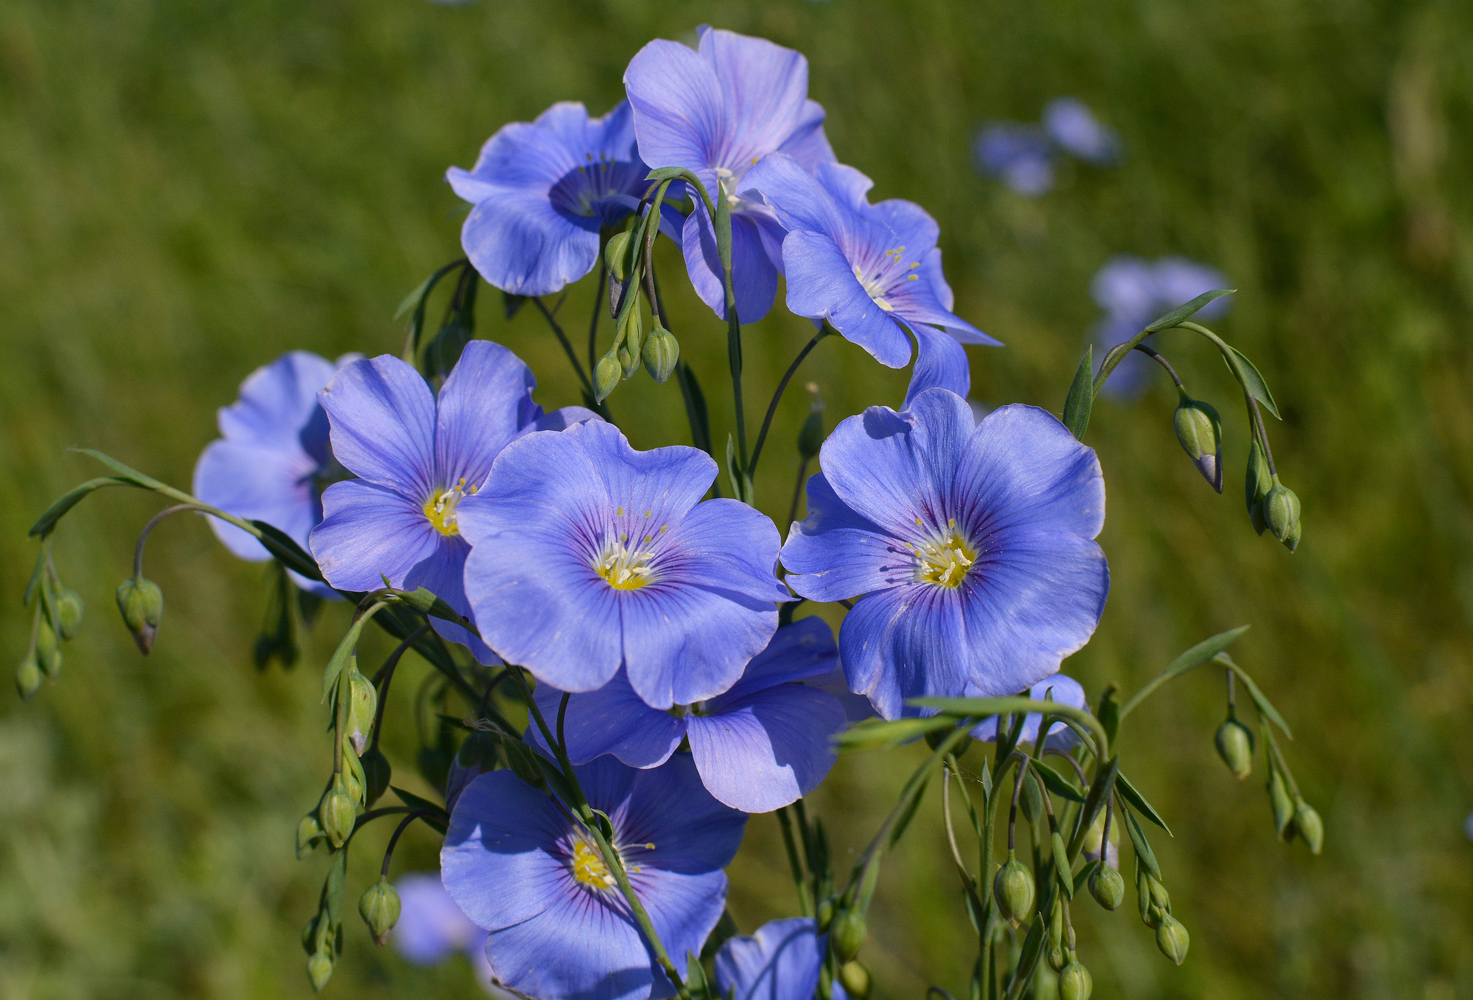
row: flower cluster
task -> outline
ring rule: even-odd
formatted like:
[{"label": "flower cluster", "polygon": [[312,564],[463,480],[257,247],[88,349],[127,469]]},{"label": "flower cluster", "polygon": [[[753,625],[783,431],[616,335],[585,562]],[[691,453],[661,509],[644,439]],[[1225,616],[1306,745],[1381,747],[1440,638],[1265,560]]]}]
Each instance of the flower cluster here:
[{"label": "flower cluster", "polygon": [[973,149],[976,165],[983,173],[1001,180],[1016,193],[1030,197],[1042,195],[1053,187],[1056,160],[1064,153],[1097,167],[1116,167],[1122,155],[1122,146],[1117,133],[1098,121],[1083,102],[1074,97],[1060,97],[1045,106],[1040,124],[1020,124],[1012,122],[993,122],[984,126],[977,136]]}]

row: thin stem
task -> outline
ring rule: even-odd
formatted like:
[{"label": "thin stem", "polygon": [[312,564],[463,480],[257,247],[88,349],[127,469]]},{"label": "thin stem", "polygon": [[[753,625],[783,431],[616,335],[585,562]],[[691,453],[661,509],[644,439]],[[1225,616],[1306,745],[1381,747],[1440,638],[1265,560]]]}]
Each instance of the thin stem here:
[{"label": "thin stem", "polygon": [[433,814],[428,810],[415,810],[408,813],[398,825],[391,836],[386,848],[381,868],[381,877],[386,878],[389,872],[392,856],[398,841],[407,828],[416,820]]},{"label": "thin stem", "polygon": [[564,754],[566,753],[565,726],[565,718],[568,705],[571,697],[571,693],[564,692],[560,701],[557,718],[557,733],[558,745]]},{"label": "thin stem", "polygon": [[1021,790],[1027,770],[1029,759],[1026,755],[1019,754],[1020,761],[1011,798],[1008,823],[1007,844],[1010,855],[1015,849],[1015,828]]},{"label": "thin stem", "polygon": [[564,350],[577,376],[590,398],[596,398],[594,387],[577,356],[575,350],[564,332],[540,297],[534,296],[531,298],[548,323]]},{"label": "thin stem", "polygon": [[601,240],[597,268],[599,274],[589,330],[588,345],[588,371],[595,371],[597,366],[597,332],[601,313],[604,305],[607,275],[607,270],[604,260],[604,248],[607,241]]},{"label": "thin stem", "polygon": [[966,865],[961,856],[954,832],[950,805],[949,782],[952,772],[949,760],[943,766],[942,798],[943,810],[943,817],[948,837],[948,841],[954,862],[959,872],[967,882],[971,881]]},{"label": "thin stem", "polygon": [[187,510],[207,510],[207,506],[194,502],[185,502],[167,508],[161,511],[148,521],[140,533],[136,545],[133,566],[133,580],[142,579],[142,562],[146,542],[149,535],[156,525],[169,516]]},{"label": "thin stem", "polygon": [[802,362],[823,338],[829,334],[829,328],[826,323],[819,331],[800,351],[783,376],[769,404],[747,467],[748,477],[755,475],[755,471],[779,402],[786,388]]},{"label": "thin stem", "polygon": [[1100,852],[1101,865],[1108,866],[1109,836],[1113,819],[1113,811],[1115,795],[1111,795],[1106,803],[1105,820],[1103,825]]},{"label": "thin stem", "polygon": [[589,823],[588,828],[610,868],[657,961],[683,1000],[690,1000],[688,989],[655,930],[642,902],[632,888],[621,858],[609,843],[602,830],[596,823]]},{"label": "thin stem", "polygon": [[397,646],[387,659],[374,680],[378,690],[377,706],[373,726],[373,746],[377,747],[390,686],[398,664],[407,650],[431,627],[427,623],[419,628]]},{"label": "thin stem", "polygon": [[1082,766],[1073,756],[1068,753],[1057,748],[1045,748],[1045,756],[1056,756],[1062,758],[1072,765],[1081,781],[1083,791],[1087,792],[1089,782]]},{"label": "thin stem", "polygon": [[788,518],[786,523],[790,525],[796,521],[797,509],[805,482],[809,460],[806,456],[800,458],[797,478],[792,496]]},{"label": "thin stem", "polygon": [[1235,707],[1235,672],[1230,668],[1226,668],[1227,704],[1230,717],[1234,713]]},{"label": "thin stem", "polygon": [[1276,467],[1272,454],[1265,427],[1257,401],[1253,396],[1245,391],[1245,398],[1259,438],[1271,476],[1276,478],[1277,474]]},{"label": "thin stem", "polygon": [[800,909],[803,916],[813,916],[813,903],[791,828],[791,821],[786,807],[780,807],[776,812],[792,874],[798,894]]},{"label": "thin stem", "polygon": [[1185,391],[1183,382],[1174,368],[1161,354],[1143,343],[1134,346],[1133,350],[1141,352],[1155,360],[1166,370],[1178,390]]}]

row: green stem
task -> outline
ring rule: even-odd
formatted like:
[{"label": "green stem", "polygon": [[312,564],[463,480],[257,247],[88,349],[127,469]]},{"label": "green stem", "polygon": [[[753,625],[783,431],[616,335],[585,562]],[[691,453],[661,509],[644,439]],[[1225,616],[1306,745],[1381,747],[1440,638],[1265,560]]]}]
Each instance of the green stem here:
[{"label": "green stem", "polygon": [[820,330],[800,351],[783,376],[771,400],[759,432],[747,469],[748,477],[753,476],[780,400],[792,378],[803,361],[822,339],[829,334],[830,329],[826,323]]},{"label": "green stem", "polygon": [[[547,308],[540,297],[534,296],[531,298],[551,328],[567,356],[577,376],[590,398],[596,398],[594,387],[577,356],[576,352],[571,343],[551,312]],[[601,303],[595,302],[595,311]]]},{"label": "green stem", "polygon": [[792,874],[798,894],[801,914],[805,916],[813,916],[814,912],[813,900],[809,891],[791,828],[791,821],[786,807],[781,807],[776,812]]}]

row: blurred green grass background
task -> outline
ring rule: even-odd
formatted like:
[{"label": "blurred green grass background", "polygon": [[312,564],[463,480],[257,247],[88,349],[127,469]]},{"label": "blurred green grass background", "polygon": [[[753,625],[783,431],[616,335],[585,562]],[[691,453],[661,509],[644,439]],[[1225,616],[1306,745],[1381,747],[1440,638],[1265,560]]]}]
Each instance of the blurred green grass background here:
[{"label": "blurred green grass background", "polygon": [[[7,359],[0,372],[0,648],[9,664],[24,654],[29,623],[18,602],[35,553],[24,531],[54,496],[96,471],[67,446],[94,446],[180,486],[247,372],[288,350],[398,352],[397,301],[433,268],[459,254],[457,202],[441,178],[499,126],[572,98],[600,113],[619,98],[624,64],[651,37],[685,37],[704,21],[803,49],[837,155],[875,178],[875,196],[915,199],[936,215],[959,312],[1009,345],[972,354],[976,398],[1059,408],[1090,323],[1089,277],[1111,253],[1182,254],[1222,268],[1241,292],[1218,329],[1259,363],[1285,411],[1272,433],[1280,466],[1304,502],[1304,542],[1295,556],[1251,533],[1239,498],[1246,437],[1223,366],[1185,339],[1163,344],[1193,389],[1227,414],[1227,488],[1213,496],[1175,445],[1164,384],[1133,405],[1099,404],[1089,436],[1107,471],[1112,596],[1094,644],[1065,665],[1093,694],[1111,680],[1132,691],[1190,643],[1238,623],[1255,626],[1234,651],[1295,727],[1290,761],[1328,828],[1323,856],[1274,842],[1261,777],[1232,782],[1210,748],[1222,710],[1221,680],[1204,670],[1166,689],[1129,721],[1121,742],[1133,778],[1175,827],[1155,845],[1193,949],[1180,970],[1165,962],[1128,905],[1114,916],[1083,906],[1081,951],[1102,997],[1473,997],[1473,852],[1460,830],[1473,801],[1469,666],[1473,603],[1473,437],[1468,318],[1473,285],[1471,8],[1465,3],[1257,0],[1234,3],[681,2],[553,0],[446,7],[417,1],[11,0],[0,12],[0,285]],[[295,997],[309,994],[296,934],[313,910],[324,860],[295,861],[291,836],[329,764],[316,677],[344,623],[344,608],[328,608],[298,669],[255,671],[249,655],[266,604],[261,567],[234,562],[199,521],[174,519],[155,533],[146,565],[168,600],[156,653],[139,657],[111,605],[151,499],[113,490],[77,509],[56,538],[57,565],[89,609],[60,681],[29,704],[0,696],[0,997]],[[932,981],[962,994],[973,951],[933,800],[885,869],[865,953],[881,997],[918,997]],[[1056,191],[1031,202],[973,174],[968,145],[982,119],[1032,120],[1050,97],[1078,94],[1125,137],[1129,158],[1119,171],[1065,170]],[[813,802],[830,823],[840,868],[878,822],[916,751],[843,760]],[[422,971],[373,946],[354,916],[330,991],[339,996],[476,996],[465,962]],[[801,374],[821,384],[832,422],[875,402],[898,404],[905,380],[835,338],[820,345]],[[732,908],[743,929],[794,911],[772,817],[756,817],[733,871]],[[664,267],[678,337],[709,392],[719,438],[728,428],[721,325],[692,298],[670,254]],[[577,401],[563,357],[531,311],[505,322],[486,293],[478,333],[509,345],[537,370],[546,407]],[[677,391],[639,377],[611,399],[638,447],[686,440]],[[810,329],[781,311],[747,332],[749,411],[755,410]],[[785,514],[804,393],[786,399],[758,488],[767,511]],[[395,684],[388,746],[399,780],[412,783],[411,683]],[[349,900],[367,884],[388,830],[371,831],[355,858]],[[434,865],[434,840],[416,829],[396,854],[396,871]],[[580,286],[563,309],[570,328],[585,323],[592,290]]]}]

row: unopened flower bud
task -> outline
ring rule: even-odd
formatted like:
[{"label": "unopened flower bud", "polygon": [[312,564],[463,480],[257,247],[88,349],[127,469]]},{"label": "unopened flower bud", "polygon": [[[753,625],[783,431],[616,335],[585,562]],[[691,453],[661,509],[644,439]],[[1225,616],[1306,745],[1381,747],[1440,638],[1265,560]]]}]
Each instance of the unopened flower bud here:
[{"label": "unopened flower bud", "polygon": [[75,591],[63,588],[54,603],[56,621],[54,625],[61,639],[67,642],[75,639],[79,632],[83,617],[83,603],[80,597]]},{"label": "unopened flower bud", "polygon": [[829,936],[831,949],[838,960],[844,964],[854,960],[868,933],[864,915],[857,910],[844,909],[835,916],[830,926]]},{"label": "unopened flower bud", "polygon": [[1294,814],[1294,804],[1282,776],[1277,769],[1271,766],[1267,789],[1270,797],[1275,829],[1281,839],[1287,839],[1291,832],[1291,824]]},{"label": "unopened flower bud", "polygon": [[627,279],[629,272],[629,257],[631,234],[628,230],[614,235],[608,240],[605,249],[605,261],[616,282],[622,283]]},{"label": "unopened flower bud", "polygon": [[675,337],[656,320],[653,328],[642,347],[642,360],[650,376],[658,383],[664,384],[673,373],[679,358],[679,344]]},{"label": "unopened flower bud", "polygon": [[641,303],[636,291],[635,298],[623,319],[619,330],[621,346],[618,356],[621,364],[623,378],[630,378],[639,365],[644,337],[643,321]]},{"label": "unopened flower bud", "polygon": [[353,799],[341,785],[335,785],[324,798],[319,807],[319,822],[333,847],[339,849],[352,833],[356,819],[356,810]]},{"label": "unopened flower bud", "polygon": [[1059,1000],[1088,1000],[1092,992],[1092,978],[1088,970],[1071,955],[1070,960],[1059,975],[1058,992]]},{"label": "unopened flower bud", "polygon": [[401,901],[395,888],[383,877],[360,897],[359,908],[360,914],[368,927],[377,945],[384,945],[390,931],[397,922],[401,911]]},{"label": "unopened flower bud", "polygon": [[1230,717],[1219,728],[1215,737],[1217,752],[1235,778],[1242,780],[1251,774],[1254,743],[1251,731],[1235,718]]},{"label": "unopened flower bud", "polygon": [[1251,443],[1245,478],[1245,502],[1256,532],[1261,535],[1266,527],[1263,517],[1262,503],[1271,488],[1272,476],[1266,459],[1256,440]]},{"label": "unopened flower bud", "polygon": [[29,700],[39,689],[42,683],[44,675],[34,657],[26,657],[18,666],[15,683],[17,691],[22,700]]},{"label": "unopened flower bud", "polygon": [[343,741],[342,756],[342,768],[340,776],[341,787],[345,790],[356,805],[363,805],[366,799],[367,783],[361,760],[354,753],[350,738],[345,737]]},{"label": "unopened flower bud", "polygon": [[[1275,478],[1272,487],[1263,502],[1263,515],[1266,526],[1280,542],[1285,542],[1298,526],[1300,518],[1300,504],[1296,494],[1291,490],[1284,486]],[[1295,533],[1294,538],[1296,545],[1298,537]]]},{"label": "unopened flower bud", "polygon": [[833,898],[827,898],[818,904],[816,914],[817,930],[819,934],[826,933],[833,919],[835,910]]},{"label": "unopened flower bud", "polygon": [[1116,910],[1124,900],[1125,886],[1122,875],[1114,868],[1101,864],[1091,875],[1088,881],[1088,887],[1092,896],[1101,906],[1110,911]]},{"label": "unopened flower bud", "polygon": [[1046,958],[1049,965],[1056,972],[1061,972],[1067,963],[1067,943],[1062,901],[1056,897],[1050,912]]},{"label": "unopened flower bud", "polygon": [[1323,845],[1323,822],[1318,813],[1300,796],[1295,802],[1294,823],[1295,830],[1304,839],[1312,854],[1319,855]]},{"label": "unopened flower bud", "polygon": [[1210,404],[1192,399],[1183,391],[1173,418],[1175,433],[1184,450],[1210,485],[1220,494],[1222,488],[1221,435],[1220,421],[1217,411]]},{"label": "unopened flower bud", "polygon": [[611,352],[602,357],[597,364],[594,377],[596,398],[600,403],[607,397],[617,385],[622,376],[622,367],[617,353]]},{"label": "unopened flower bud", "polygon": [[1281,541],[1291,552],[1296,551],[1302,535],[1302,525],[1300,521],[1295,521],[1290,530]]},{"label": "unopened flower bud", "polygon": [[1008,860],[996,873],[993,886],[995,898],[1002,916],[1016,926],[1029,916],[1034,902],[1035,888],[1032,872],[1011,853]]},{"label": "unopened flower bud", "polygon": [[296,836],[296,855],[299,861],[305,859],[315,848],[318,843],[325,838],[325,833],[315,811],[304,816],[299,823]]},{"label": "unopened flower bud", "polygon": [[373,684],[355,666],[350,668],[349,684],[350,700],[348,719],[349,740],[355,755],[361,758],[367,749],[377,709],[377,692]]},{"label": "unopened flower bud", "polygon": [[326,951],[317,951],[308,959],[307,968],[309,980],[315,992],[321,992],[326,986],[331,977],[333,969],[333,959],[330,953]]},{"label": "unopened flower bud", "polygon": [[871,978],[866,968],[857,961],[850,961],[841,967],[839,971],[839,981],[847,995],[855,1000],[864,1000],[868,996],[871,984]]},{"label": "unopened flower bud", "polygon": [[1019,800],[1020,810],[1031,826],[1037,827],[1042,819],[1044,809],[1041,793],[1036,782],[1028,781],[1023,784]]},{"label": "unopened flower bud", "polygon": [[116,597],[121,614],[140,651],[145,654],[149,653],[154,643],[161,618],[163,600],[160,588],[153,582],[141,577],[127,579],[117,588]]},{"label": "unopened flower bud", "polygon": [[1171,907],[1169,893],[1163,883],[1148,873],[1146,879],[1151,905],[1164,914],[1169,913]]},{"label": "unopened flower bud", "polygon": [[1184,962],[1189,948],[1189,935],[1184,925],[1169,914],[1163,914],[1156,930],[1156,940],[1159,951],[1179,966]]},{"label": "unopened flower bud", "polygon": [[35,661],[45,675],[54,679],[58,676],[61,668],[62,660],[57,634],[43,617],[39,622],[36,630]]}]

